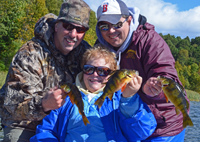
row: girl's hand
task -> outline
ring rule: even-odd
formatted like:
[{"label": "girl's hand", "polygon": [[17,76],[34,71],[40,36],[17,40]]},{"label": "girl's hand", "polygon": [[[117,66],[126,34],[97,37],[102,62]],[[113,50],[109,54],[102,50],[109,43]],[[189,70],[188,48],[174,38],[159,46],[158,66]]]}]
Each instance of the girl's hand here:
[{"label": "girl's hand", "polygon": [[122,96],[126,98],[130,97],[137,93],[141,86],[142,82],[142,77],[138,76],[133,77],[132,79],[127,85],[124,91],[123,92]]}]

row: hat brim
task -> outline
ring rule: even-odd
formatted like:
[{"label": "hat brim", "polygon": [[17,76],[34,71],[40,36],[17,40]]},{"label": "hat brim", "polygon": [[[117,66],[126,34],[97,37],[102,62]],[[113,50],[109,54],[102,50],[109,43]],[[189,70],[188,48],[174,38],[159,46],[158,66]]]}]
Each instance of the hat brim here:
[{"label": "hat brim", "polygon": [[107,15],[102,15],[98,20],[98,22],[104,21],[108,22],[112,24],[115,24],[119,22],[122,16],[123,15],[115,14],[105,14]]}]

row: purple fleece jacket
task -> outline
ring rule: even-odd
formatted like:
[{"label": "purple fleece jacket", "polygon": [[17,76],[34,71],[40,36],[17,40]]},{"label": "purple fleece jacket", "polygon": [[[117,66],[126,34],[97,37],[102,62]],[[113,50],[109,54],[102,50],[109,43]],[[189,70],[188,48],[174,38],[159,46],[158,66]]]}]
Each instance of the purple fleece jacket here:
[{"label": "purple fleece jacket", "polygon": [[[167,77],[172,79],[181,84],[180,80],[178,78],[177,72],[175,68],[175,61],[171,53],[170,49],[162,37],[154,30],[154,26],[148,23],[145,23],[145,28],[141,25],[139,25],[136,31],[134,31],[131,42],[127,49],[121,54],[120,68],[133,69],[139,71],[139,75],[143,78],[143,85],[147,80],[148,78],[152,77],[156,77],[160,75],[163,75]],[[171,136],[176,135],[183,130],[182,121],[183,119],[182,114],[176,115],[175,109],[174,105],[170,102],[167,103],[165,98],[163,92],[158,95],[159,96],[154,97],[150,97],[143,93],[141,88],[138,93],[143,101],[147,104],[153,113],[157,121],[157,127],[155,131],[151,137],[162,136]]]}]

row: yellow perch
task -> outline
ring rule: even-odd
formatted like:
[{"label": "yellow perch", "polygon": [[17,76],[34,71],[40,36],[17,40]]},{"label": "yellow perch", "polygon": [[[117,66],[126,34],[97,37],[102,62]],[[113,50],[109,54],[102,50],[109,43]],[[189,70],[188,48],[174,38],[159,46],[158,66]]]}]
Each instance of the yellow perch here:
[{"label": "yellow perch", "polygon": [[186,95],[183,86],[171,79],[167,78],[163,76],[158,76],[158,79],[161,81],[162,85],[162,89],[165,95],[166,101],[170,100],[174,105],[176,110],[176,112],[177,116],[180,112],[181,110],[183,117],[183,127],[186,128],[188,126],[193,126],[193,123],[187,112],[187,111],[189,107],[189,103],[186,99],[185,97]]},{"label": "yellow perch", "polygon": [[63,96],[63,99],[66,98],[67,94],[70,98],[70,102],[71,100],[72,104],[76,104],[76,105],[78,108],[80,114],[81,114],[84,124],[87,125],[87,123],[90,124],[90,123],[86,116],[85,117],[84,108],[84,104],[82,98],[82,96],[79,90],[76,86],[76,85],[70,83],[66,83],[66,84],[60,86],[60,88],[64,90],[67,93],[66,96]]},{"label": "yellow perch", "polygon": [[116,70],[110,77],[108,81],[105,86],[103,94],[98,98],[94,104],[97,105],[98,105],[99,109],[101,107],[106,97],[107,95],[111,101],[112,98],[114,93],[122,88],[122,92],[123,91],[127,83],[128,83],[133,79],[131,78],[138,75],[138,71],[132,70],[122,69],[120,70]]}]

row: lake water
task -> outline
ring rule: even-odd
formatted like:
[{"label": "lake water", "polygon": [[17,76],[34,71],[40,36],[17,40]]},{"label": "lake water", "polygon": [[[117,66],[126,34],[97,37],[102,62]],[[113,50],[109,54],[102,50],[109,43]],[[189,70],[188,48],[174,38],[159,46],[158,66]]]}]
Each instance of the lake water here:
[{"label": "lake water", "polygon": [[[200,142],[200,102],[197,102],[191,101],[191,109],[190,114],[189,114],[193,122],[194,126],[192,127],[186,127],[185,141],[183,142]],[[0,139],[1,141],[3,137],[3,133],[1,130],[0,132]]]},{"label": "lake water", "polygon": [[189,104],[191,104],[190,114],[189,114],[191,118],[194,125],[193,127],[186,127],[186,131],[185,140],[184,142],[200,142],[200,102],[193,102],[193,101]]}]

